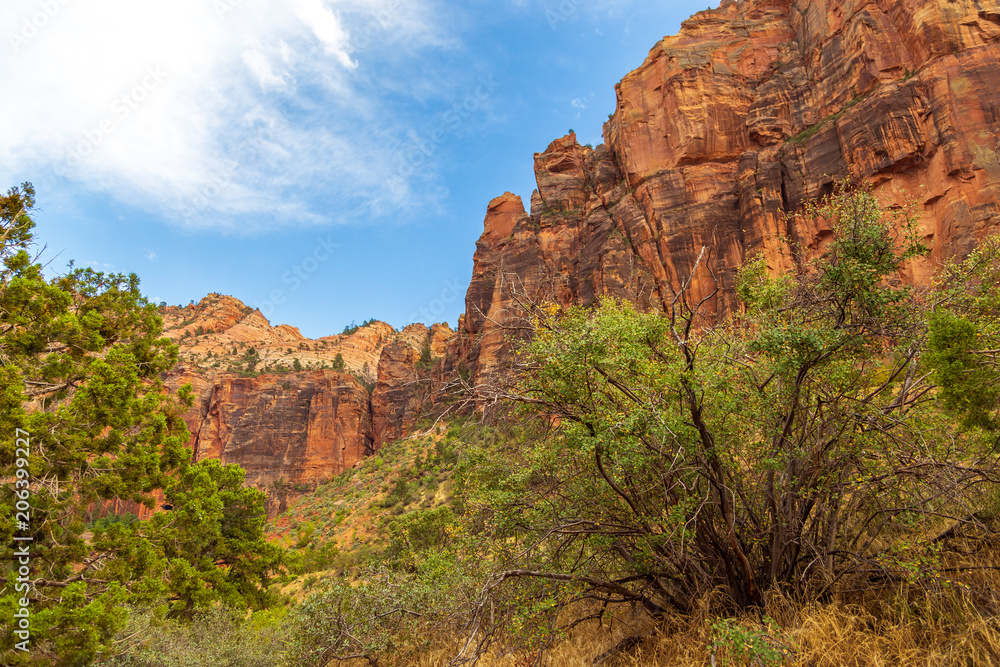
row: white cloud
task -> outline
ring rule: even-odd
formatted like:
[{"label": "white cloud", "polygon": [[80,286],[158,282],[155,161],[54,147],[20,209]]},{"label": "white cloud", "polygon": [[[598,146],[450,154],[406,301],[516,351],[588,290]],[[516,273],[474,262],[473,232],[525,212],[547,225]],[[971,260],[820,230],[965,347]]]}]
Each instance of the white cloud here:
[{"label": "white cloud", "polygon": [[94,260],[89,260],[91,261],[84,262],[84,265],[89,267],[95,270],[102,271],[115,271],[116,269],[115,265],[112,264],[99,262]]},{"label": "white cloud", "polygon": [[293,8],[296,15],[313,33],[323,45],[326,52],[334,57],[345,67],[352,69],[357,67],[357,63],[351,60],[347,52],[349,37],[342,27],[339,19],[324,5],[323,0],[292,0]]},{"label": "white cloud", "polygon": [[390,207],[407,202],[414,188],[385,189],[381,177],[393,161],[392,140],[406,136],[408,128],[384,109],[375,81],[387,57],[419,63],[414,54],[450,43],[437,26],[429,0],[93,0],[4,0],[0,9],[0,76],[7,92],[0,99],[4,138],[0,145],[0,182],[10,183],[16,176],[53,171],[80,187],[103,192],[148,209],[168,212],[180,225],[244,230],[325,221],[330,211],[318,211],[304,193],[318,188],[356,208]]},{"label": "white cloud", "polygon": [[256,78],[262,90],[275,89],[290,92],[291,80],[284,72],[276,72],[272,66],[268,56],[259,50],[251,48],[243,52],[242,57],[244,63]]},{"label": "white cloud", "polygon": [[145,252],[147,260],[153,262],[157,262],[157,254],[153,251],[146,248],[142,248]]},{"label": "white cloud", "polygon": [[592,92],[585,96],[580,98],[574,98],[570,103],[571,107],[577,110],[576,118],[580,118],[582,110],[585,110],[590,102],[595,98],[595,94]]}]

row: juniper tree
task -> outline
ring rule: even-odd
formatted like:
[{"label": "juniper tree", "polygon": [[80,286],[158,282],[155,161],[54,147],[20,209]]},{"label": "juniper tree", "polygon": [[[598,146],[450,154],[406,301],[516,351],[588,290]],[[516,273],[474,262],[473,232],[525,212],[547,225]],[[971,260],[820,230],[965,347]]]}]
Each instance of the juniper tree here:
[{"label": "juniper tree", "polygon": [[[37,256],[33,228],[34,189],[27,183],[0,198],[0,478],[13,481],[22,462],[27,468],[26,489],[9,482],[0,486],[0,616],[10,620],[23,597],[30,602],[30,653],[12,649],[19,639],[5,620],[0,633],[2,664],[83,665],[104,649],[125,620],[124,603],[166,599],[176,614],[187,615],[218,600],[242,610],[267,604],[267,578],[280,561],[280,552],[263,539],[264,498],[260,492],[242,488],[243,471],[213,463],[192,464],[182,412],[192,399],[190,387],[169,396],[159,376],[177,362],[178,348],[163,336],[158,310],[142,296],[136,275],[108,274],[70,266],[67,272],[46,277]],[[106,507],[123,501],[154,509],[159,501],[173,508],[145,522],[93,522]],[[30,588],[17,589],[18,567],[11,546],[15,533],[29,544]],[[15,434],[26,434],[27,456],[17,451]],[[30,517],[16,517],[15,506],[18,501],[28,503]]]},{"label": "juniper tree", "polygon": [[864,191],[841,192],[805,213],[830,224],[835,234],[824,255],[793,274],[773,275],[763,257],[751,258],[738,277],[743,310],[711,327],[682,287],[665,312],[639,312],[631,303],[608,300],[595,309],[536,307],[534,339],[521,350],[517,381],[491,398],[519,404],[535,435],[469,452],[469,505],[495,538],[499,566],[486,608],[495,610],[499,594],[518,580],[535,608],[549,611],[581,598],[644,605],[650,612],[689,611],[710,591],[722,591],[728,608],[759,606],[770,589],[808,598],[823,597],[844,578],[877,576],[896,581],[934,573],[933,555],[922,551],[942,527],[978,524],[980,503],[998,479],[993,437],[983,430],[997,427],[1000,344],[1000,252],[992,241],[963,265],[952,265],[934,289],[920,292],[900,283],[897,272],[904,262],[925,250],[909,233],[908,219],[891,220]]}]

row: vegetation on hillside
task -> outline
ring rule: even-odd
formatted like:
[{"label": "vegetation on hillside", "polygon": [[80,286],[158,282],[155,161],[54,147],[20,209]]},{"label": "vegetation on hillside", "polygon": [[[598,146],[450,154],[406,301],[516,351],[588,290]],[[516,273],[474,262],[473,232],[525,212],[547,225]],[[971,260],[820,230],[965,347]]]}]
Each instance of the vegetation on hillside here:
[{"label": "vegetation on hillside", "polygon": [[[705,653],[737,663],[784,664],[811,652],[800,618],[764,619],[783,604],[801,608],[867,597],[868,611],[920,602],[925,612],[953,619],[935,635],[943,654],[983,657],[996,649],[997,632],[970,630],[996,610],[997,601],[977,568],[993,568],[997,503],[997,370],[1000,243],[989,241],[964,262],[950,266],[933,288],[918,290],[897,283],[899,265],[926,250],[912,238],[907,220],[885,216],[868,192],[842,193],[807,213],[831,226],[835,236],[826,253],[795,275],[771,276],[762,258],[749,261],[738,279],[744,311],[713,327],[698,326],[701,306],[681,291],[667,313],[640,313],[631,304],[607,301],[595,309],[541,307],[536,313],[536,336],[519,353],[519,374],[499,397],[512,405],[507,425],[462,441],[455,512],[418,513],[389,533],[390,544],[353,585],[337,580],[298,609],[298,633],[312,652],[295,654],[303,664],[326,664],[331,658],[400,659],[429,636],[451,636],[454,665],[505,652],[541,661],[575,623],[639,609],[660,628],[665,619],[716,618],[699,626],[708,632]],[[409,530],[434,539],[398,538]],[[387,599],[377,608],[362,600]]]},{"label": "vegetation on hillside", "polygon": [[[239,470],[173,460],[145,420],[179,421],[150,373],[121,392],[126,405],[154,392],[159,402],[121,426],[109,422],[80,438],[81,447],[119,428],[122,448],[102,460],[102,467],[139,450],[163,472],[129,493],[148,494],[162,485],[175,509],[146,521],[94,523],[91,537],[80,537],[63,576],[86,570],[95,549],[127,549],[130,556],[111,554],[93,570],[122,584],[86,590],[95,604],[67,593],[38,603],[54,610],[50,656],[59,655],[57,631],[94,630],[65,664],[152,665],[461,665],[465,664],[778,665],[988,664],[1000,661],[997,450],[1000,417],[1000,239],[989,239],[967,258],[943,268],[935,285],[917,289],[899,283],[899,267],[924,252],[906,218],[883,213],[869,193],[843,191],[804,213],[834,232],[824,254],[793,275],[773,275],[763,258],[750,258],[737,279],[742,311],[712,326],[684,288],[664,312],[640,312],[630,303],[607,300],[592,308],[536,307],[533,338],[519,349],[513,378],[489,400],[506,407],[503,419],[485,425],[471,415],[433,422],[317,488],[269,525],[264,543],[258,495],[238,485]],[[94,497],[133,488],[123,483],[93,488]],[[62,473],[81,495],[92,479]],[[26,370],[44,356],[44,346],[23,357]],[[40,419],[19,396],[20,420]],[[267,579],[281,561],[288,569],[275,583]]]}]

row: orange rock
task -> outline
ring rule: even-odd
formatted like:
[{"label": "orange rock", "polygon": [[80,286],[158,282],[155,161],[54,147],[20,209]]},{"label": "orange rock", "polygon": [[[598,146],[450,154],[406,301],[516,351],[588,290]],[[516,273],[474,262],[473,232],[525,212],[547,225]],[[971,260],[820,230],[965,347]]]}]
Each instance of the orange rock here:
[{"label": "orange rock", "polygon": [[368,392],[352,375],[328,370],[289,375],[264,375],[242,378],[226,378],[213,385],[203,408],[200,424],[195,436],[194,455],[196,460],[211,458],[227,463],[239,463],[247,472],[247,483],[266,488],[278,480],[294,484],[315,481],[343,471],[373,451],[369,415]]},{"label": "orange rock", "polygon": [[[387,441],[404,435],[417,417],[421,403],[430,397],[430,384],[416,386],[410,381],[418,377],[417,363],[426,344],[434,357],[446,356],[455,334],[447,325],[411,325],[399,332],[383,322],[373,322],[350,333],[310,340],[289,325],[272,326],[262,314],[230,296],[211,294],[195,306],[163,309],[166,334],[180,344],[182,361],[166,376],[166,386],[173,391],[190,383],[197,401],[183,416],[191,434],[190,447],[196,460],[211,458],[241,465],[247,472],[247,482],[275,493],[278,501],[286,499],[288,489],[304,490],[316,481],[351,467]],[[340,356],[345,366],[343,373],[331,369]],[[377,416],[377,439],[372,427],[372,415]],[[252,373],[247,360],[252,357],[257,360]],[[374,398],[363,382],[374,388]]]},{"label": "orange rock", "polygon": [[739,3],[727,0],[717,9],[699,12],[653,48],[644,63],[616,85],[617,107],[604,128],[605,145],[592,150],[578,145],[573,134],[556,141],[535,158],[536,190],[529,215],[520,215],[510,235],[494,233],[521,212],[503,198],[489,205],[485,234],[478,243],[460,344],[481,385],[509,363],[511,335],[525,323],[524,303],[586,304],[603,295],[627,296],[645,306],[667,304],[692,271],[691,299],[706,299],[707,317],[717,318],[737,307],[733,286],[736,272],[749,255],[763,251],[773,271],[795,270],[796,258],[820,253],[831,231],[795,214],[804,204],[826,195],[840,179],[869,183],[884,207],[899,210],[914,203],[920,237],[934,246],[931,256],[899,268],[902,280],[925,282],[942,259],[966,253],[1000,221],[1000,12],[972,0],[748,0]]},{"label": "orange rock", "polygon": [[378,370],[379,381],[374,389],[371,401],[372,427],[373,440],[377,448],[386,442],[401,437],[406,434],[415,422],[419,408],[420,380],[416,365],[420,358],[420,354],[408,341],[400,340],[389,345],[382,355]]}]

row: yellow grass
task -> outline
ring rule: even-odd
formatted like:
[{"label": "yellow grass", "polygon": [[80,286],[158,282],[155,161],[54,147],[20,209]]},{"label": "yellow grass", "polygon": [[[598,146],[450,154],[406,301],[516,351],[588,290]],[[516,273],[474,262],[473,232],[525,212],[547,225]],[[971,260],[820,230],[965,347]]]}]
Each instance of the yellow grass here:
[{"label": "yellow grass", "polygon": [[[983,569],[955,575],[947,585],[922,583],[839,595],[839,599],[826,603],[799,604],[779,595],[773,595],[760,615],[749,614],[733,619],[749,631],[764,634],[772,645],[788,649],[784,657],[770,663],[735,659],[724,646],[717,651],[714,663],[719,667],[750,667],[755,664],[794,667],[985,667],[1000,664],[1000,577],[995,570]],[[482,657],[479,667],[588,666],[626,638],[636,636],[641,640],[599,664],[603,667],[705,667],[712,664],[713,628],[707,602],[693,615],[654,620],[632,610],[620,610],[602,623],[592,621],[579,625],[544,651],[506,653],[494,651]],[[437,641],[418,655],[398,662],[389,657],[379,662],[382,667],[439,667],[448,664],[459,646],[455,641]],[[770,629],[761,619],[764,615],[774,620]],[[1000,561],[990,557],[993,566]]]},{"label": "yellow grass", "polygon": [[[946,570],[939,576],[929,575],[912,584],[891,584],[862,576],[842,582],[830,601],[796,601],[774,593],[760,612],[732,619],[748,633],[758,633],[779,651],[776,662],[755,662],[736,656],[724,645],[713,655],[716,667],[891,667],[1000,666],[1000,570],[1000,551],[984,547],[994,535],[948,539],[939,565]],[[594,665],[595,658],[613,653],[600,667],[705,667],[712,664],[713,622],[718,621],[719,596],[708,596],[692,614],[653,619],[632,609],[619,609],[601,623],[590,621],[579,625],[541,652],[492,650],[479,661],[479,667],[505,667]],[[361,469],[347,484],[334,489],[339,496],[354,491],[357,500],[337,500],[336,507],[349,509],[344,521],[325,537],[346,546],[359,539],[372,540],[378,517],[389,513],[374,504],[387,494],[383,489],[409,474],[415,455],[428,456],[436,438],[408,440],[397,459],[380,470]],[[406,650],[406,657],[380,656],[379,667],[438,667],[448,664],[462,643],[457,637],[433,638],[416,653]],[[434,494],[421,493],[413,500],[414,507],[428,502],[436,506],[447,501],[447,485],[441,484]],[[298,598],[304,595],[301,578],[282,591]],[[630,636],[639,639],[617,653],[612,650]],[[302,508],[300,520],[316,516],[309,508]],[[330,570],[312,575],[320,578],[339,574]],[[282,533],[294,536],[295,520]],[[338,664],[368,667],[365,661]],[[561,621],[569,622],[574,617],[568,614]],[[774,619],[770,627],[762,618]]]}]

